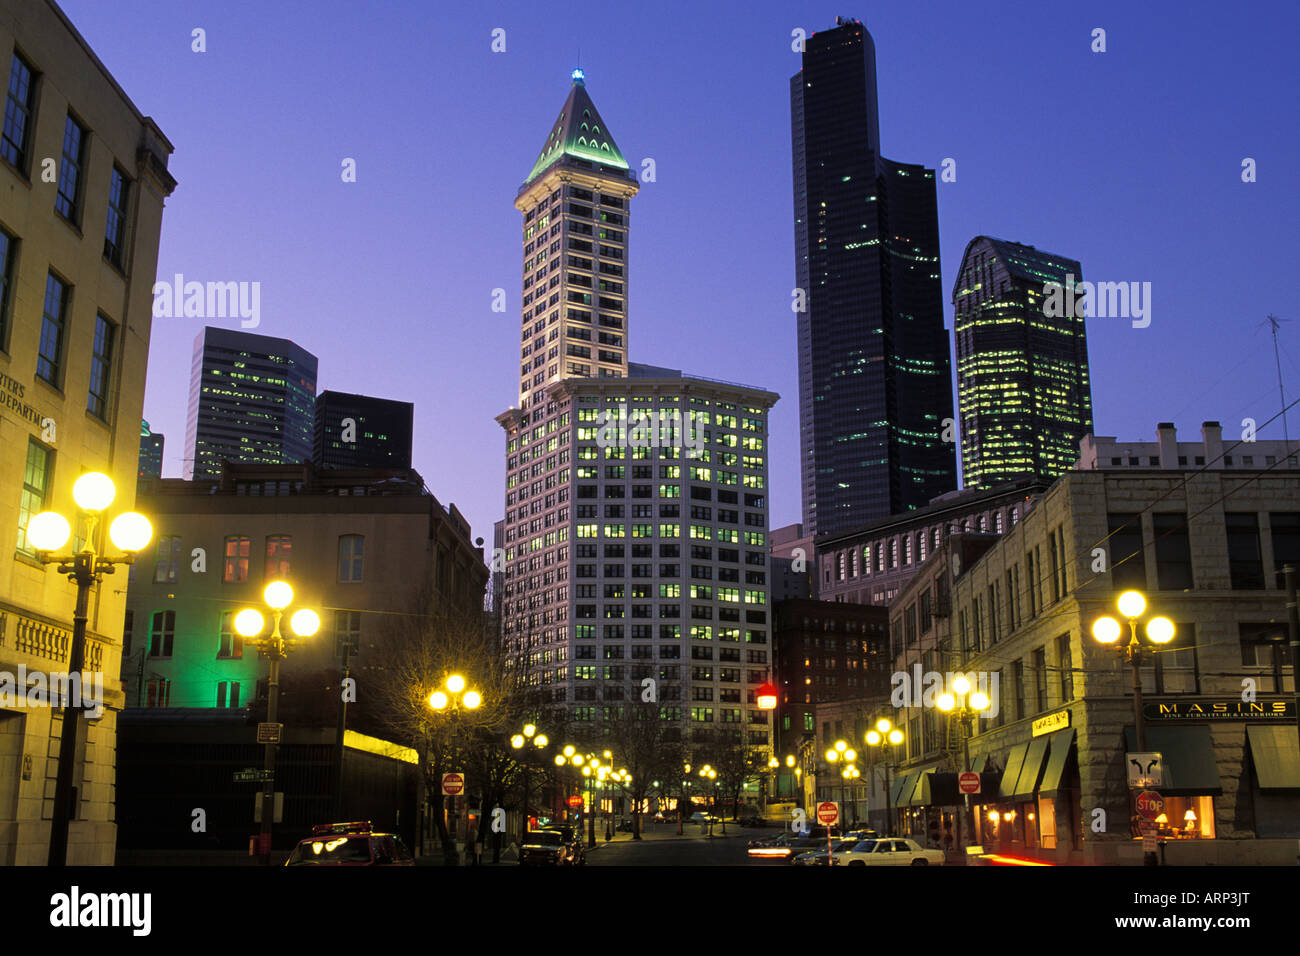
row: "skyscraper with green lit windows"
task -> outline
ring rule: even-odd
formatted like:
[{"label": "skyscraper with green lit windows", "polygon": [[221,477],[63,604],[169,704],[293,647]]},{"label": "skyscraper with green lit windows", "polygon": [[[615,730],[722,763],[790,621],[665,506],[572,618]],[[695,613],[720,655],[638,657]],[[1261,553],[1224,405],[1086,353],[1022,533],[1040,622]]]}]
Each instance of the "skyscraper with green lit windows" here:
[{"label": "skyscraper with green lit windows", "polygon": [[1071,468],[1079,456],[1080,439],[1092,430],[1092,412],[1084,317],[1044,315],[1045,285],[1082,282],[1082,269],[1077,261],[1014,242],[979,235],[967,245],[953,294],[964,485],[985,488],[1026,477],[1050,481]]}]

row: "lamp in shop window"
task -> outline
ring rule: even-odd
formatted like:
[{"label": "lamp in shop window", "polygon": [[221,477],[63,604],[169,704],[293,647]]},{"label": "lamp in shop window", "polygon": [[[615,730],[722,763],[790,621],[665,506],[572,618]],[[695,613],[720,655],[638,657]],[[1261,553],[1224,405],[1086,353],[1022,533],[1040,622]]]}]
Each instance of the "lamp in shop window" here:
[{"label": "lamp in shop window", "polygon": [[1185,825],[1185,829],[1192,830],[1196,825],[1197,821],[1197,817],[1193,809],[1189,808],[1184,815]]}]

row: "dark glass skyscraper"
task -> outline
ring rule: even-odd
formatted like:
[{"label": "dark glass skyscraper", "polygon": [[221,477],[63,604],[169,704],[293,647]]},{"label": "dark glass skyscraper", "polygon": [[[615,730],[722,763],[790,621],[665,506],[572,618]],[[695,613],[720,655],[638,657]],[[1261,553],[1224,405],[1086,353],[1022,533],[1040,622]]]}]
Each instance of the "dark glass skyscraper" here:
[{"label": "dark glass skyscraper", "polygon": [[208,327],[195,339],[185,442],[193,457],[185,463],[185,478],[219,478],[222,460],[246,463],[289,464],[312,460],[317,357],[288,340],[237,331]]},{"label": "dark glass skyscraper", "polygon": [[413,404],[409,403],[327,390],[318,395],[315,407],[313,463],[319,468],[354,468],[407,469],[411,468],[413,421]]},{"label": "dark glass skyscraper", "polygon": [[1045,286],[1082,282],[1079,262],[1013,242],[980,236],[968,243],[953,292],[964,482],[969,487],[987,487],[1028,477],[1050,481],[1071,468],[1080,455],[1080,439],[1092,430],[1092,413],[1084,317],[1067,314],[1055,317],[1044,314]]},{"label": "dark glass skyscraper", "polygon": [[845,530],[882,517],[924,506],[934,497],[956,488],[955,428],[944,442],[944,420],[953,416],[948,336],[944,327],[934,170],[888,160],[880,156],[874,46],[870,33],[858,21],[844,21],[834,29],[814,34],[805,43],[801,71],[791,78],[791,93],[797,286],[807,297],[798,318],[798,332],[803,520],[806,533],[820,534]]}]

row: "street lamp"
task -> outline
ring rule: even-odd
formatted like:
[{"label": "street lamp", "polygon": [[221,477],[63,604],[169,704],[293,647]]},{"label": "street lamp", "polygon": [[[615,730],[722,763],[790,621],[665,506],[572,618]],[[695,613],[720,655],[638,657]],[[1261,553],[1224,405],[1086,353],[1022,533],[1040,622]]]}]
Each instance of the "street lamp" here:
[{"label": "street lamp", "polygon": [[[938,698],[937,705],[940,710],[952,714],[960,723],[963,733],[963,772],[970,772],[969,740],[972,735],[974,721],[977,715],[990,707],[990,701],[987,695],[978,691],[971,693],[970,681],[965,676],[959,675],[953,681],[951,693],[944,693]],[[964,834],[963,846],[970,846],[974,833],[974,824],[970,794],[964,794],[965,815],[962,823]]]},{"label": "street lamp", "polygon": [[[524,846],[527,841],[528,823],[528,804],[530,795],[529,774],[531,755],[546,748],[550,742],[545,734],[539,734],[535,725],[530,723],[525,725],[520,733],[514,734],[511,738],[511,747],[517,751],[522,751],[519,756],[522,769],[523,795],[521,816],[520,847]],[[563,757],[556,756],[560,766],[564,763]],[[531,745],[535,750],[526,749]]]},{"label": "street lamp", "polygon": [[[454,757],[462,709],[468,711],[476,710],[482,703],[482,697],[477,690],[467,688],[467,683],[464,677],[457,673],[452,673],[445,678],[443,686],[432,691],[427,699],[430,707],[438,716],[447,713],[451,720],[451,734],[449,744],[450,755]],[[444,801],[444,823],[453,818]],[[466,795],[464,806],[467,811],[468,804]]]},{"label": "street lamp", "polygon": [[255,608],[244,608],[235,615],[234,627],[247,643],[254,646],[269,659],[267,723],[274,728],[274,740],[268,739],[265,745],[262,803],[262,817],[259,841],[259,853],[263,866],[271,863],[271,837],[274,814],[274,777],[278,743],[283,730],[277,722],[280,661],[286,658],[288,651],[299,646],[294,637],[305,638],[315,635],[320,625],[319,615],[312,609],[301,608],[293,612],[288,623],[292,634],[287,638],[280,633],[280,624],[284,611],[293,601],[293,590],[286,581],[271,581],[263,590],[263,600],[272,610],[273,625],[270,635],[262,636],[266,624],[263,614]]},{"label": "street lamp", "polygon": [[[73,498],[84,517],[86,528],[84,542],[79,552],[55,555],[71,538],[71,523],[60,514],[52,511],[41,512],[29,518],[25,536],[41,564],[56,564],[58,573],[65,575],[77,587],[73,633],[68,660],[68,675],[81,675],[85,667],[86,636],[89,590],[107,574],[114,573],[116,564],[132,564],[136,553],[148,544],[152,536],[152,526],[144,516],[135,512],[125,512],[117,516],[109,527],[109,539],[124,555],[116,558],[100,557],[94,549],[95,530],[101,515],[112,503],[116,493],[111,477],[99,472],[87,472],[73,483]],[[72,778],[80,711],[74,702],[70,690],[63,711],[62,727],[47,866],[58,867],[66,866],[68,832],[72,811]]]},{"label": "street lamp", "polygon": [[[712,805],[708,815],[708,837],[711,839],[713,835],[714,812],[717,808],[717,771],[707,764],[699,770],[699,775],[703,778],[712,781],[713,787]],[[725,832],[725,820],[724,822],[724,834]]]},{"label": "street lamp", "polygon": [[683,821],[687,795],[690,780],[691,764],[688,762],[683,764],[683,778],[681,792],[678,801],[678,818],[677,835],[683,835]]},{"label": "street lamp", "polygon": [[904,734],[900,729],[894,728],[888,719],[882,718],[877,721],[875,728],[867,732],[865,736],[866,743],[873,747],[880,747],[881,757],[884,767],[884,778],[883,785],[886,802],[886,815],[884,825],[886,832],[881,836],[888,836],[892,825],[893,810],[889,782],[890,758],[892,751],[886,748],[896,747],[904,741]]},{"label": "street lamp", "polygon": [[[1134,589],[1119,594],[1117,606],[1121,615],[1129,621],[1130,640],[1126,645],[1118,643],[1122,633],[1122,625],[1113,617],[1104,615],[1094,620],[1091,631],[1095,640],[1104,645],[1114,645],[1120,656],[1131,666],[1132,676],[1136,745],[1139,752],[1146,752],[1145,732],[1142,709],[1141,675],[1140,671],[1143,647],[1139,641],[1137,624],[1147,607],[1146,598]],[[1144,628],[1147,639],[1154,645],[1168,644],[1175,636],[1175,626],[1167,617],[1153,616],[1147,620]],[[1153,866],[1158,864],[1156,852],[1144,853],[1144,865]]]},{"label": "street lamp", "polygon": [[[860,770],[853,764],[849,764],[842,769],[841,773],[845,783],[844,788],[844,801],[847,805],[848,787],[860,777]],[[853,802],[852,821],[855,825],[857,821],[856,810],[856,798]]]}]

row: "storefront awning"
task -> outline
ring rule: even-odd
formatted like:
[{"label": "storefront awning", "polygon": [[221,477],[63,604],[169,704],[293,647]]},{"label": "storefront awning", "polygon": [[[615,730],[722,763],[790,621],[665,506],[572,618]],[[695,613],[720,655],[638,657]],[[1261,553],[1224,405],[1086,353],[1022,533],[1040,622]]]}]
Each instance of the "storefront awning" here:
[{"label": "storefront awning", "polygon": [[1029,744],[1016,745],[1008,754],[1003,774],[1000,783],[998,797],[1003,800],[1009,801],[1013,800],[1021,769]]},{"label": "storefront awning", "polygon": [[894,780],[890,790],[890,804],[895,807],[904,806],[905,795],[909,797],[915,783],[916,773],[912,772],[901,775]]},{"label": "storefront awning", "polygon": [[1049,735],[1045,739],[1050,740],[1050,750],[1045,771],[1039,789],[1039,795],[1046,797],[1055,797],[1059,790],[1067,787],[1067,783],[1064,779],[1064,772],[1075,737],[1076,729],[1072,727]]},{"label": "storefront awning", "polygon": [[971,766],[971,771],[977,773],[983,773],[989,759],[989,754],[982,754],[973,759]]},{"label": "storefront awning", "polygon": [[958,773],[934,771],[923,775],[923,786],[920,805],[937,807],[961,805],[964,801],[958,785]]},{"label": "storefront awning", "polygon": [[929,773],[929,769],[916,773],[913,781],[910,794],[904,790],[904,799],[902,805],[910,807],[922,806],[922,797],[925,780]]},{"label": "storefront awning", "polygon": [[1248,725],[1246,730],[1259,787],[1262,791],[1277,790],[1287,791],[1300,790],[1300,752],[1297,748],[1297,731],[1295,727],[1283,725]]},{"label": "storefront awning", "polygon": [[1032,800],[1044,762],[1048,746],[1048,741],[1046,736],[1035,737],[1029,744],[1014,793],[1015,799],[1019,801]]},{"label": "storefront awning", "polygon": [[[1204,725],[1166,727],[1148,726],[1145,730],[1146,751],[1159,752],[1162,756],[1164,784],[1153,789],[1166,796],[1179,796],[1222,795],[1222,786],[1216,763],[1211,727]],[[1137,751],[1134,727],[1128,725],[1125,729],[1125,740],[1128,751]]]}]

